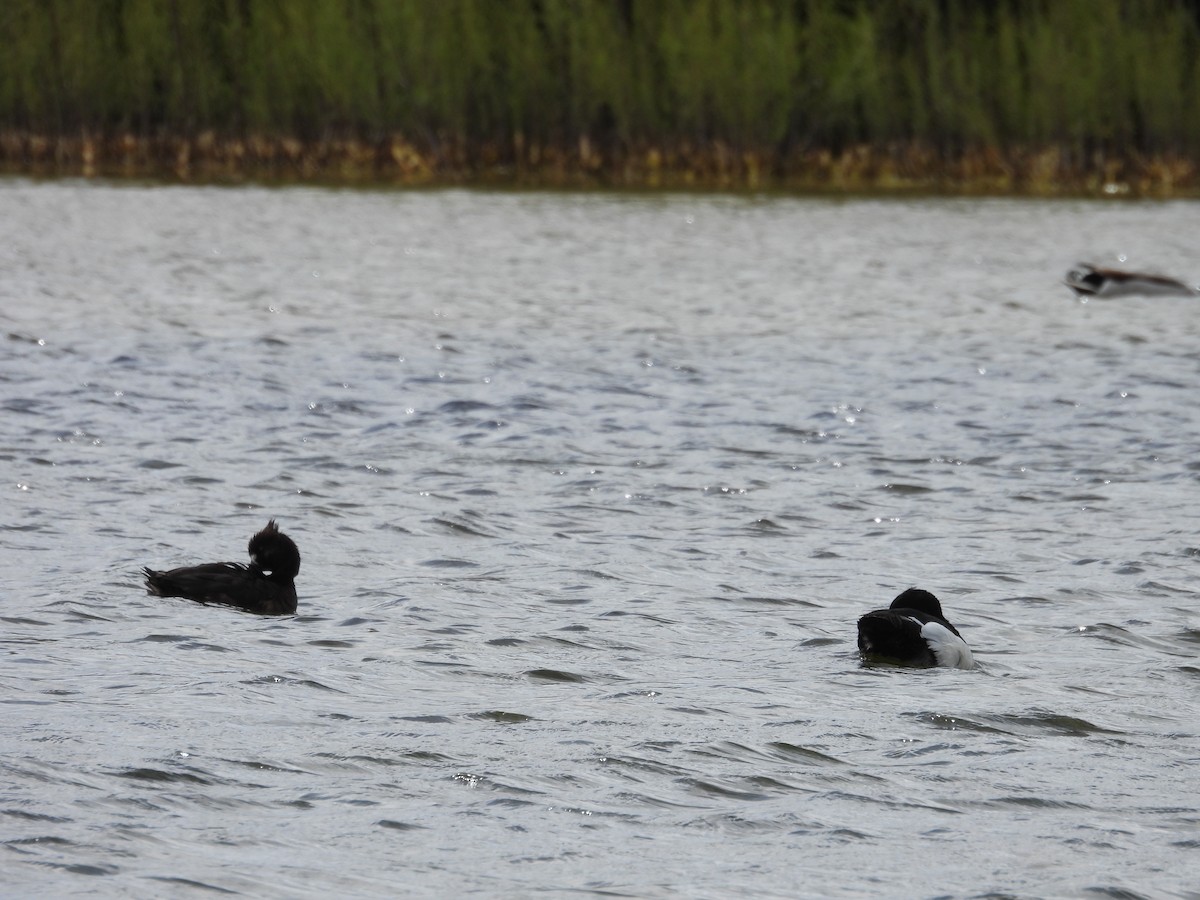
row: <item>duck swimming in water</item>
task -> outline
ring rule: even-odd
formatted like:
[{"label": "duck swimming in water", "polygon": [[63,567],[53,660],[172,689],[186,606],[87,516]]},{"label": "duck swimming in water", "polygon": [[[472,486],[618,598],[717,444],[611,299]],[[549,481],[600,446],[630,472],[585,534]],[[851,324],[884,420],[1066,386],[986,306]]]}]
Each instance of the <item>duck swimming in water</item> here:
[{"label": "duck swimming in water", "polygon": [[294,542],[280,531],[274,519],[249,540],[250,564],[223,562],[159,571],[143,568],[148,594],[164,597],[179,597],[206,604],[222,604],[265,615],[283,615],[296,613],[297,597],[294,581],[300,566],[300,554]]},{"label": "duck swimming in water", "polygon": [[931,592],[911,587],[897,596],[888,609],[876,610],[863,615],[858,622],[858,647],[864,658],[915,667],[945,666],[966,669],[975,668],[971,651],[954,626],[944,617],[939,600]]},{"label": "duck swimming in water", "polygon": [[1076,269],[1069,271],[1063,283],[1074,291],[1078,298],[1141,295],[1197,295],[1197,289],[1178,280],[1164,276],[1097,267],[1087,263],[1078,263]]}]

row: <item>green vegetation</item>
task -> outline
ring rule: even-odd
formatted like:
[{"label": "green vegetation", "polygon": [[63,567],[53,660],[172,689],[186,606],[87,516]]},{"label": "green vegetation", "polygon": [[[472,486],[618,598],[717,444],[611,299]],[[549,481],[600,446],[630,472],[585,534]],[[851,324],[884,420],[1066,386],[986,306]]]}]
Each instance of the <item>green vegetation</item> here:
[{"label": "green vegetation", "polygon": [[1053,147],[1070,156],[1160,154],[1188,157],[1200,155],[1200,3],[1195,0],[0,0],[0,130],[52,138],[82,134],[142,140],[215,134],[217,139],[382,142],[401,134],[415,154],[462,166],[537,162],[568,154],[586,169],[590,152],[603,162],[661,152],[673,158],[716,143],[734,155],[748,153],[778,171],[790,157],[820,150],[838,154],[855,145],[921,147],[942,159],[980,152]]}]

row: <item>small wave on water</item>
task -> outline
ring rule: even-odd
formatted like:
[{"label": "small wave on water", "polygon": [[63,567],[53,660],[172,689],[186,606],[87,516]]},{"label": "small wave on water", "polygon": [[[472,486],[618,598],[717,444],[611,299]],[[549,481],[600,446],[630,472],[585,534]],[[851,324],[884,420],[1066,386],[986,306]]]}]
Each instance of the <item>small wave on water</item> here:
[{"label": "small wave on water", "polygon": [[[1179,297],[1078,304],[1057,283],[1063,263],[1110,248],[1175,271],[1190,263],[1193,204],[788,199],[123,187],[14,181],[0,187],[20,215],[1,219],[5,503],[0,820],[13,895],[220,893],[278,896],[510,895],[755,896],[957,896],[1189,896],[1200,817],[1191,777],[1198,744],[1195,465],[1198,321]],[[145,594],[139,569],[245,558],[245,540],[274,517],[302,551],[298,615],[274,619]],[[916,584],[942,596],[980,665],[973,671],[861,667],[853,640],[856,617]]]}]

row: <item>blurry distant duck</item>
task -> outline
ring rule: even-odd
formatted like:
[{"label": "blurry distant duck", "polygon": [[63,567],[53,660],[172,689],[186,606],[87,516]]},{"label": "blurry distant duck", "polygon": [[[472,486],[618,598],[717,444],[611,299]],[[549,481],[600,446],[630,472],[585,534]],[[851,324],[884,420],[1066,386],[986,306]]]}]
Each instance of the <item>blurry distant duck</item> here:
[{"label": "blurry distant duck", "polygon": [[876,610],[863,615],[858,622],[858,647],[864,658],[917,667],[943,666],[970,669],[975,666],[971,651],[956,629],[943,615],[939,600],[931,592],[911,587],[897,596],[888,609]]},{"label": "blurry distant duck", "polygon": [[1097,267],[1087,263],[1080,263],[1068,273],[1063,283],[1074,291],[1077,297],[1108,297],[1130,295],[1196,295],[1196,289],[1178,280],[1164,276]]},{"label": "blurry distant duck", "polygon": [[206,604],[211,603],[233,606],[258,614],[279,615],[296,613],[297,597],[294,581],[300,566],[300,554],[294,542],[280,531],[275,521],[271,519],[267,525],[250,539],[248,549],[251,561],[249,565],[229,562],[207,564],[164,571],[143,569],[149,594],[163,597],[179,597]]}]

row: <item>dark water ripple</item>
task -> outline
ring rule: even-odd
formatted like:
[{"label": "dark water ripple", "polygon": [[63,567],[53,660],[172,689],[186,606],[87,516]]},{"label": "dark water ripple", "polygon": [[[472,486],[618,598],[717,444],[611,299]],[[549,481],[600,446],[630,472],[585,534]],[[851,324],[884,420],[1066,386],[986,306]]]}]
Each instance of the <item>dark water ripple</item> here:
[{"label": "dark water ripple", "polygon": [[[1055,282],[1077,257],[1128,261],[1195,278],[1196,204],[794,200],[138,188],[1,182],[0,460],[5,468],[0,821],[7,890],[15,896],[229,894],[300,897],[602,894],[620,896],[1198,896],[1190,874],[1200,839],[1196,509],[1200,322],[1187,299],[1076,303]],[[277,517],[303,551],[300,615],[267,620],[143,594],[138,567],[237,557],[265,518]],[[861,668],[853,648],[853,619],[913,583],[937,590],[982,663],[974,672]]]}]

